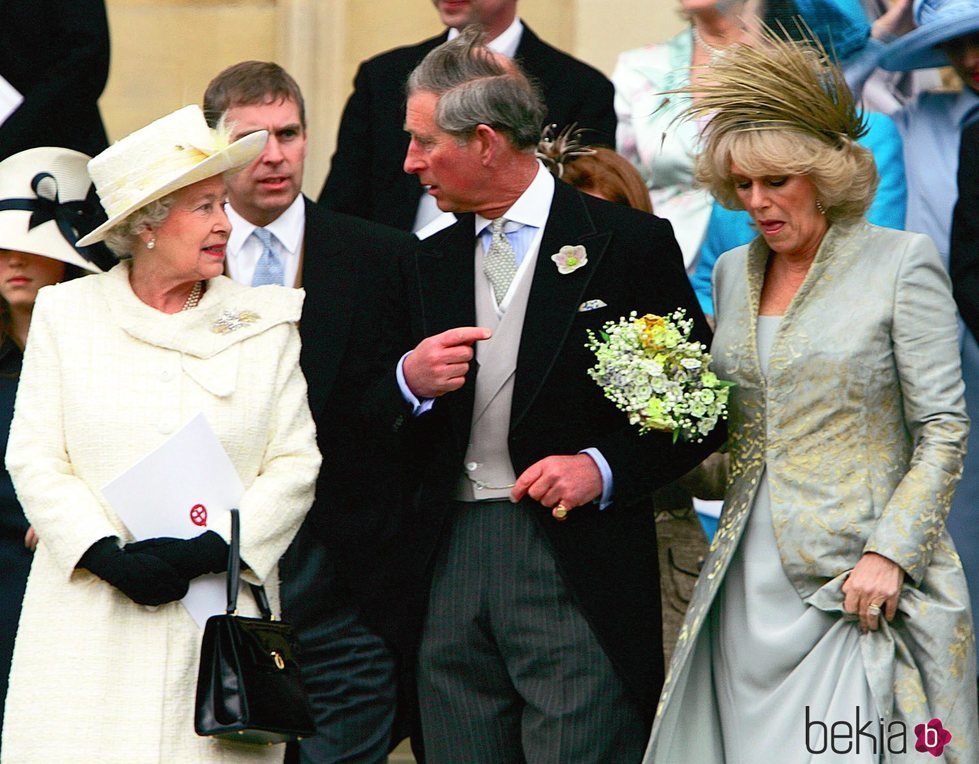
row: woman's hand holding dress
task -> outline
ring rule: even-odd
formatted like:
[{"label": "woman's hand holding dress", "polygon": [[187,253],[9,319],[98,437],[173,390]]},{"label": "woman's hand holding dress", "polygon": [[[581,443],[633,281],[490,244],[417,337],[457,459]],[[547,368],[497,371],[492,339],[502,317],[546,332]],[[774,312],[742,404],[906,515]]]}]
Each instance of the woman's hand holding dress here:
[{"label": "woman's hand holding dress", "polygon": [[[897,604],[904,578],[904,572],[901,567],[884,556],[871,552],[866,552],[853,569],[841,588],[844,594],[844,611],[859,615],[861,631],[878,630],[881,610],[888,622],[892,621],[897,611]],[[876,612],[870,609],[874,604],[880,609]]]}]

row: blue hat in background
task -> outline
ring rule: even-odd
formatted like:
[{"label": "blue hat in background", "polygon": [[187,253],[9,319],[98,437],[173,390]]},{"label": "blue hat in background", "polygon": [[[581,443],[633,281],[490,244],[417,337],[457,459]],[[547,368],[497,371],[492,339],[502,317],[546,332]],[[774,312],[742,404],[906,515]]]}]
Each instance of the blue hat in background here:
[{"label": "blue hat in background", "polygon": [[918,28],[890,43],[885,50],[880,62],[882,68],[893,71],[904,71],[923,68],[945,66],[950,64],[946,55],[937,45],[979,31],[979,0],[915,0],[913,14]]},{"label": "blue hat in background", "polygon": [[826,50],[835,56],[838,61],[843,61],[864,48],[870,33],[870,24],[858,0],[794,0],[800,15]]}]

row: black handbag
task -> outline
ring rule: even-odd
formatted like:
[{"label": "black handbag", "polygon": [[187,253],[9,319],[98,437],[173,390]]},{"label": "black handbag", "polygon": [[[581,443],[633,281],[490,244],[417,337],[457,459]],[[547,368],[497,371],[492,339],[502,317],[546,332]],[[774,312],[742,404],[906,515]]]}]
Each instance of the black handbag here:
[{"label": "black handbag", "polygon": [[250,585],[261,612],[261,619],[236,615],[240,569],[239,532],[239,511],[232,508],[227,583],[227,614],[211,616],[206,623],[202,642],[195,711],[195,730],[197,734],[244,742],[273,744],[315,735],[316,728],[301,677],[298,661],[299,646],[292,626],[273,618],[264,587]]}]

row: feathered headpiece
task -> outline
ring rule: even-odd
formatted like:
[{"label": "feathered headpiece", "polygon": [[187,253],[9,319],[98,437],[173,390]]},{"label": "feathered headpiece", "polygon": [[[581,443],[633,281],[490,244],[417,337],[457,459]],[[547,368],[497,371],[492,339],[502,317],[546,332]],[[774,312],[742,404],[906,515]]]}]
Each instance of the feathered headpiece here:
[{"label": "feathered headpiece", "polygon": [[771,28],[762,28],[757,45],[734,45],[712,60],[703,81],[675,91],[697,96],[685,112],[685,117],[709,119],[708,134],[717,135],[758,130],[792,130],[812,135],[836,147],[849,140],[856,141],[866,133],[867,127],[841,71],[824,48],[799,21],[806,40],[786,39]]},{"label": "feathered headpiece", "polygon": [[561,180],[566,164],[576,158],[596,154],[595,149],[582,143],[582,136],[586,131],[582,129],[576,129],[576,124],[572,123],[555,136],[554,132],[556,125],[549,125],[544,130],[536,152],[536,157],[541,160],[552,174]]}]

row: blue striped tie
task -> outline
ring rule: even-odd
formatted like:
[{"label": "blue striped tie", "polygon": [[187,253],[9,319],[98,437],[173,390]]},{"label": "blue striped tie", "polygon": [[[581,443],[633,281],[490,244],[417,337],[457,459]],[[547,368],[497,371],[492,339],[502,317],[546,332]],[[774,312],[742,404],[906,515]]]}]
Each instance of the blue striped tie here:
[{"label": "blue striped tie", "polygon": [[257,263],[251,286],[258,286],[270,284],[283,285],[284,277],[284,266],[283,259],[276,254],[273,247],[274,234],[266,229],[262,228],[255,228],[253,233],[263,245],[263,252]]}]

